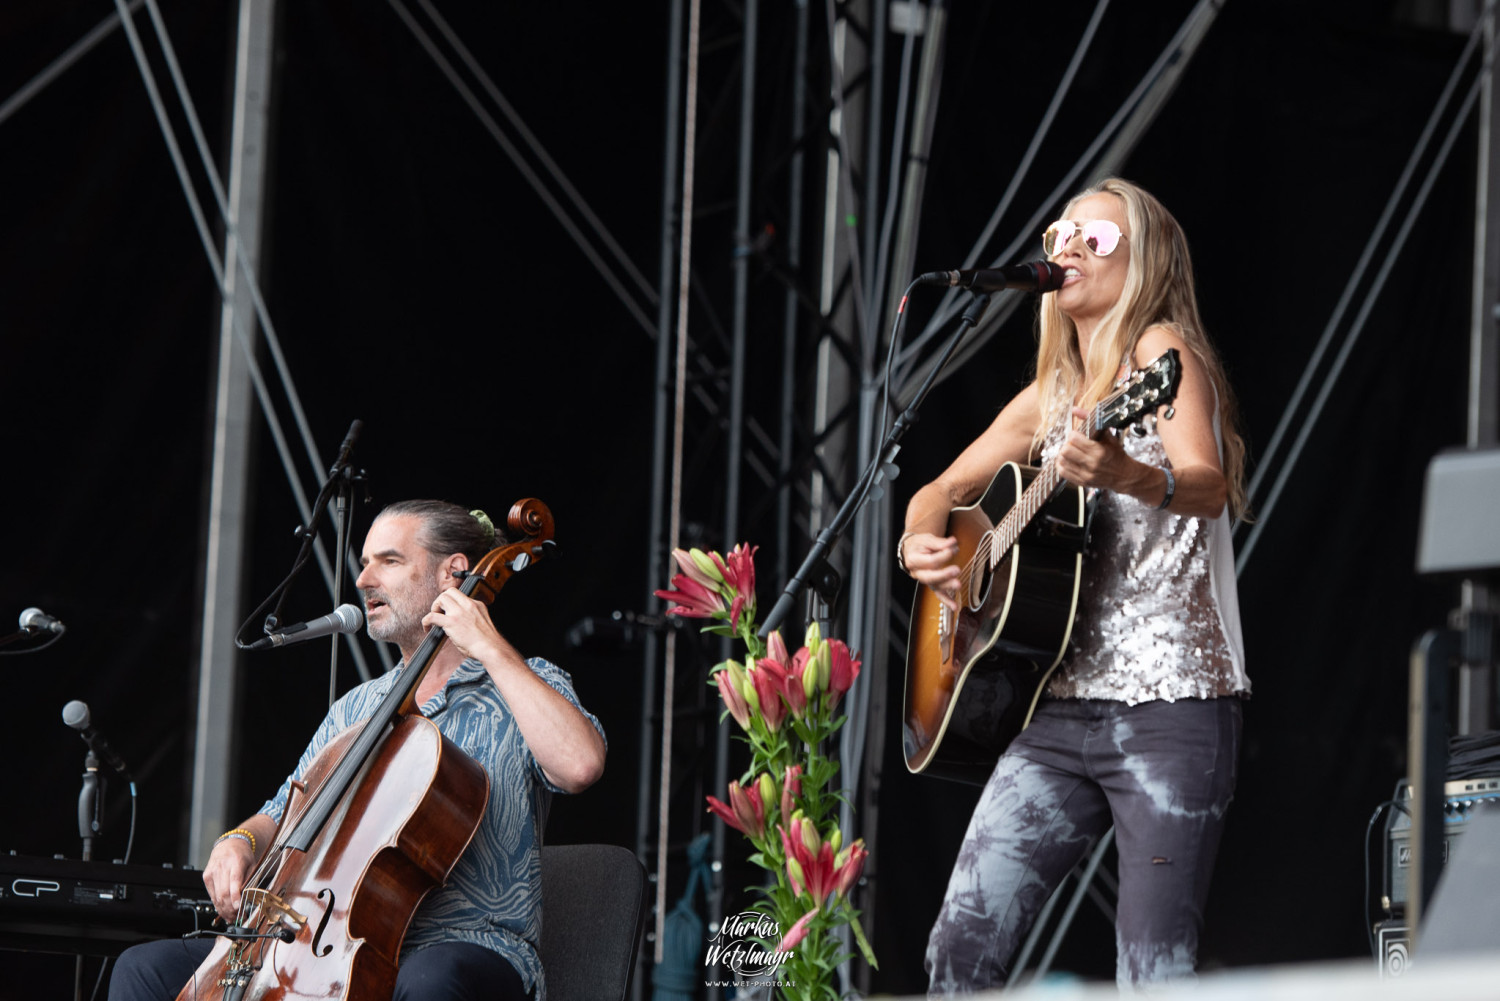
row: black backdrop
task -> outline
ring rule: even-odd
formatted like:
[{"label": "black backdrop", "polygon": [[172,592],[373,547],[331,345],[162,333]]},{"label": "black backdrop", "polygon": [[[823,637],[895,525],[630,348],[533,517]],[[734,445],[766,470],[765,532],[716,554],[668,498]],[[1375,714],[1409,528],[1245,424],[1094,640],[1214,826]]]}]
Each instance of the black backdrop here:
[{"label": "black backdrop", "polygon": [[[634,842],[640,656],[565,650],[563,634],[579,617],[643,606],[654,345],[604,287],[386,7],[326,0],[284,6],[265,291],[324,462],[354,417],[367,425],[357,456],[380,502],[430,494],[485,507],[498,517],[517,496],[543,497],[556,513],[564,557],[516,580],[496,616],[519,647],[563,662],[611,735],[610,772],[596,789],[554,808],[551,839]],[[0,440],[6,460],[0,594],[14,613],[35,604],[69,623],[68,636],[37,656],[0,658],[14,707],[2,738],[0,852],[77,855],[74,809],[83,747],[57,717],[64,702],[81,697],[133,767],[142,793],[135,860],[187,862],[184,840],[217,306],[208,268],[124,39],[117,33],[0,127],[0,331]],[[1365,947],[1362,848],[1366,818],[1402,773],[1407,651],[1457,600],[1451,584],[1419,581],[1412,571],[1422,469],[1435,450],[1462,441],[1473,147],[1466,134],[1416,228],[1240,584],[1252,678],[1241,783],[1211,901],[1205,965],[1240,965],[1355,956]],[[1462,43],[1452,35],[1397,25],[1391,4],[1227,4],[1176,94],[1122,171],[1161,195],[1193,240],[1205,315],[1241,397],[1252,452],[1263,450]],[[644,272],[654,277],[659,228],[666,5],[565,10],[461,3],[444,12]],[[956,9],[917,268],[954,267],[1010,175],[1088,13]],[[920,953],[974,793],[905,776],[890,733],[871,906],[881,992],[920,989]],[[323,710],[327,652],[315,645],[243,660],[241,754],[234,811],[251,813],[280,779]],[[1154,56],[1191,4],[1175,1],[1142,18],[1112,11],[1044,157],[1017,203],[1029,214]],[[934,395],[904,452],[898,500],[937,471],[1024,381],[1032,342],[1021,317]],[[11,3],[0,17],[0,95],[8,95],[110,10],[100,2]],[[211,140],[221,146],[232,24],[226,6],[164,2],[163,8]],[[733,117],[706,107],[698,261],[706,301],[726,313],[730,250],[726,204],[733,154]],[[263,595],[289,565],[298,517],[262,423],[258,422],[247,590]],[[1112,935],[1088,911],[1064,951],[1065,968],[1109,977]],[[762,149],[784,125],[785,68],[761,74]],[[71,961],[0,952],[0,971],[70,983]],[[750,364],[775,367],[779,308],[757,323]],[[785,54],[789,11],[763,12],[763,51]],[[327,610],[317,587],[307,582],[287,610],[296,619]],[[116,789],[109,818],[119,855],[126,819]],[[732,55],[707,57],[709,79],[733,75]],[[757,213],[774,217],[775,179],[757,192]],[[297,474],[311,493],[318,473],[303,462]],[[883,682],[899,705],[896,669]],[[756,289],[776,292],[762,265]]]}]

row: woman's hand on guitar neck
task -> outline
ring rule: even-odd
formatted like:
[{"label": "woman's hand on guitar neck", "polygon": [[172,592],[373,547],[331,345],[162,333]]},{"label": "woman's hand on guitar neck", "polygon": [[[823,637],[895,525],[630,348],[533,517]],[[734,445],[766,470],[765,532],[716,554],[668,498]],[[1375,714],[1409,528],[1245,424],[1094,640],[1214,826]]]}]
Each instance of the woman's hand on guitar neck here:
[{"label": "woman's hand on guitar neck", "polygon": [[942,602],[952,610],[957,611],[956,596],[961,569],[955,561],[959,548],[958,539],[951,537],[941,537],[925,533],[914,533],[903,537],[902,544],[902,564],[910,576],[919,583],[932,589]]}]

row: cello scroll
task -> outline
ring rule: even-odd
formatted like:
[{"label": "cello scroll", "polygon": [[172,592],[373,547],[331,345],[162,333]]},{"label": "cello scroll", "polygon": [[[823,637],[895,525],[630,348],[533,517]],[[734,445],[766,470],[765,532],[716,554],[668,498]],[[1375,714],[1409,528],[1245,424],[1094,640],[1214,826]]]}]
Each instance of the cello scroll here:
[{"label": "cello scroll", "polygon": [[526,498],[515,503],[508,514],[507,525],[513,535],[519,536],[518,540],[498,547],[487,554],[464,576],[463,593],[490,605],[499,591],[513,574],[550,555],[555,551],[553,518],[547,506],[536,498]]}]

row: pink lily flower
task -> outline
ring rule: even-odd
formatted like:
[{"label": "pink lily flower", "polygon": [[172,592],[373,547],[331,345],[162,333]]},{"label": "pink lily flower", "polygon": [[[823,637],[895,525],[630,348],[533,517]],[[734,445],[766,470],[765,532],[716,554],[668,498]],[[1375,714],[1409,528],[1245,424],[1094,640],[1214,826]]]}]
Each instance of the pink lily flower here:
[{"label": "pink lily flower", "polygon": [[804,940],[808,932],[810,923],[819,911],[819,907],[814,907],[795,922],[793,926],[787,931],[782,940],[774,950],[778,953],[785,953],[791,951]]},{"label": "pink lily flower", "polygon": [[737,629],[739,616],[748,607],[753,610],[755,603],[755,580],[753,555],[757,548],[741,542],[729,555],[727,560],[716,553],[710,554],[716,568],[723,578],[731,600],[730,611],[731,629]]},{"label": "pink lily flower", "polygon": [[676,574],[671,581],[676,590],[657,590],[654,595],[673,604],[666,614],[702,618],[721,617],[726,610],[723,599],[717,590],[705,587],[692,578],[684,574]]},{"label": "pink lily flower", "polygon": [[830,640],[827,644],[829,659],[829,690],[831,694],[830,708],[835,708],[842,697],[850,688],[859,675],[861,664],[858,654],[852,654],[847,645],[839,640]]},{"label": "pink lily flower", "polygon": [[730,552],[727,558],[721,557],[715,552],[711,557],[727,585],[736,592],[744,595],[753,600],[755,589],[755,574],[753,557],[758,548],[742,542]]},{"label": "pink lily flower", "polygon": [[805,891],[811,896],[815,905],[821,905],[834,887],[834,846],[821,840],[813,824],[798,812],[792,816],[790,827],[779,827],[787,860],[787,871],[794,890],[799,895]]}]

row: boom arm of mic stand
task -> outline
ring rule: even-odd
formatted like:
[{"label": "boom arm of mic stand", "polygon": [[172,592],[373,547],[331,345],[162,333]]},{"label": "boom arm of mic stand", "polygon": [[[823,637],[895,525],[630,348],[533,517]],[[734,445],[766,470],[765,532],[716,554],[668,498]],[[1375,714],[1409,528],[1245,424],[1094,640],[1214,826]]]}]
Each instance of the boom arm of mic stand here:
[{"label": "boom arm of mic stand", "polygon": [[829,525],[820,532],[811,550],[790,580],[758,632],[759,637],[765,638],[778,628],[818,567],[825,564],[827,555],[867,501],[870,487],[875,483],[879,470],[894,461],[901,439],[918,418],[918,411],[936,380],[966,335],[976,326],[991,301],[988,293],[975,292],[969,306],[960,318],[960,324],[911,402],[894,423],[877,453]]}]

